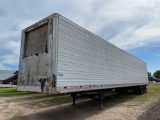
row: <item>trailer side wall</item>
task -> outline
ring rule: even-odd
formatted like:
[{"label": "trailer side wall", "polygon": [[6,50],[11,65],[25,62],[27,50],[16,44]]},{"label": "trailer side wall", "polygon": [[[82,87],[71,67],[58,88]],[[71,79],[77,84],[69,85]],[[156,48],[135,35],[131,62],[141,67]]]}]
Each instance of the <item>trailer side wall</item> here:
[{"label": "trailer side wall", "polygon": [[132,86],[144,84],[147,84],[147,72],[146,63],[135,57],[106,41],[86,30],[61,16],[59,16],[59,22],[58,20],[59,25],[58,40],[58,62],[57,83],[57,87],[59,91],[64,92],[71,92],[75,91],[88,90],[106,88],[115,87]]},{"label": "trailer side wall", "polygon": [[148,83],[146,63],[135,57],[123,50],[106,41],[92,33],[74,23],[69,20],[58,14],[54,14],[30,26],[22,31],[21,49],[19,66],[18,85],[17,90],[22,91],[26,91],[41,92],[57,94],[58,93],[67,93],[71,92],[92,90],[122,87],[142,85],[146,85]]}]

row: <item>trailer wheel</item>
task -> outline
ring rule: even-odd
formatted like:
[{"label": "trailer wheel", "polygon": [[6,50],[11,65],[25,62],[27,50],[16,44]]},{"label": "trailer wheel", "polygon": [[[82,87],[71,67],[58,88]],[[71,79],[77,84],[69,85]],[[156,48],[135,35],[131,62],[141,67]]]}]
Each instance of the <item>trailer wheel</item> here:
[{"label": "trailer wheel", "polygon": [[143,85],[143,94],[147,93],[145,91],[145,85]]},{"label": "trailer wheel", "polygon": [[141,95],[145,94],[147,92],[146,87],[146,85],[139,85],[141,86],[137,86],[133,87],[133,90],[134,94]]},{"label": "trailer wheel", "polygon": [[138,85],[138,93],[139,95],[143,95],[144,94],[143,87],[141,84],[139,87]]},{"label": "trailer wheel", "polygon": [[146,85],[143,85],[144,93],[146,93],[147,92]]}]

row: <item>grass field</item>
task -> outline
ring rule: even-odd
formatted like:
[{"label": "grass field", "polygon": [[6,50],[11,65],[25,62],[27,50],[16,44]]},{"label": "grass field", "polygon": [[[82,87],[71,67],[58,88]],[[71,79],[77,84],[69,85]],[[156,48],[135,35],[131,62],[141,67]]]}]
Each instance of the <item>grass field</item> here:
[{"label": "grass field", "polygon": [[21,92],[17,91],[17,88],[0,88],[0,97],[11,97],[15,96],[26,95],[34,94],[36,93],[26,92]]}]

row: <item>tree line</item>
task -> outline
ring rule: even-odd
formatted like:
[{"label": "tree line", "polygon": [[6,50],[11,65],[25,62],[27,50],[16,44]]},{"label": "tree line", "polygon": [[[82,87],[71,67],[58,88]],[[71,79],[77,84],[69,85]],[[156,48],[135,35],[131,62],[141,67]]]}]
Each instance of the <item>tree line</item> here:
[{"label": "tree line", "polygon": [[[154,72],[153,75],[155,78],[159,78],[160,80],[160,70],[158,70]],[[148,76],[152,76],[151,72],[148,72]]]}]

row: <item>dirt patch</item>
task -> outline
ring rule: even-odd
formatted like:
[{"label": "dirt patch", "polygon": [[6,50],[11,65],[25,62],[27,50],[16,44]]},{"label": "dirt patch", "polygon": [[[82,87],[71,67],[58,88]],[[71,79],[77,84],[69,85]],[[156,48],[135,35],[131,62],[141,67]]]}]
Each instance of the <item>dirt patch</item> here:
[{"label": "dirt patch", "polygon": [[158,101],[155,105],[142,114],[138,119],[139,120],[160,120],[160,101]]},{"label": "dirt patch", "polygon": [[[98,110],[99,103],[95,100],[88,99],[84,101],[78,101],[76,106],[72,106],[71,103],[71,99],[69,95],[64,97],[62,96],[58,96],[54,97],[50,95],[29,95],[31,96],[7,97],[1,97],[0,100],[0,114],[1,118],[0,119],[7,120],[11,119],[14,120],[36,120],[34,119],[43,120],[51,120],[55,119],[60,120],[109,120],[136,120],[140,115],[151,107],[156,101],[156,100],[151,98],[146,100],[145,102],[136,101],[132,101],[133,98],[130,99],[126,101],[112,102],[113,98],[114,97],[116,98],[117,96],[113,96],[107,97],[106,98],[104,102],[104,109],[102,110]],[[52,101],[53,98],[56,98],[56,100]],[[122,97],[124,96],[120,96],[118,97]]]}]

